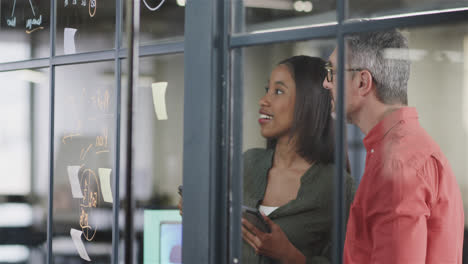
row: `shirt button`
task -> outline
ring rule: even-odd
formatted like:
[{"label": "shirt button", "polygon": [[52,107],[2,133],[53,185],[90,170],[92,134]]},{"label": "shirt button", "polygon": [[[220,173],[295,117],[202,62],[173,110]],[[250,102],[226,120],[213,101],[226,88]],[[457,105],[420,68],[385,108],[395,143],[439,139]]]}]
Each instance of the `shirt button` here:
[{"label": "shirt button", "polygon": [[374,149],[371,149],[371,153],[374,153]]}]

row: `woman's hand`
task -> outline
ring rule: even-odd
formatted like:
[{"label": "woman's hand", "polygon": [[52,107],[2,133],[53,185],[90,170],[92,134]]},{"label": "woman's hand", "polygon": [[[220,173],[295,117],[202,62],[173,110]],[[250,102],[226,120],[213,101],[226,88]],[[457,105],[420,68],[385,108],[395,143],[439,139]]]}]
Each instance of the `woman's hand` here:
[{"label": "woman's hand", "polygon": [[259,230],[244,218],[242,220],[242,238],[255,250],[256,254],[264,255],[271,258],[279,260],[283,263],[305,263],[306,260],[304,255],[289,241],[286,235],[278,225],[262,213],[262,216],[271,228],[271,233],[265,233]]}]

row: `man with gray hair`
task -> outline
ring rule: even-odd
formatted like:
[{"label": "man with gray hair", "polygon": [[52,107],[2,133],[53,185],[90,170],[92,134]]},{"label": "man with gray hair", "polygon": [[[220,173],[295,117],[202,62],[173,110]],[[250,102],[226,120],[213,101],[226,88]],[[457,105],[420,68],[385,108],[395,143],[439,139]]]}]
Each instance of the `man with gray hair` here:
[{"label": "man with gray hair", "polygon": [[[360,128],[366,136],[363,143],[367,151],[365,171],[350,210],[344,250],[344,263],[349,264],[367,264],[372,263],[387,264],[417,264],[421,263],[446,264],[462,264],[462,256],[464,221],[463,205],[459,188],[449,163],[439,147],[419,124],[417,110],[407,106],[407,85],[410,69],[408,54],[407,40],[397,29],[383,32],[361,33],[345,37],[347,62],[344,69],[346,119]],[[331,90],[334,102],[337,97],[336,77],[337,65],[337,49],[331,54],[327,68],[328,74],[323,84],[325,88]]]}]

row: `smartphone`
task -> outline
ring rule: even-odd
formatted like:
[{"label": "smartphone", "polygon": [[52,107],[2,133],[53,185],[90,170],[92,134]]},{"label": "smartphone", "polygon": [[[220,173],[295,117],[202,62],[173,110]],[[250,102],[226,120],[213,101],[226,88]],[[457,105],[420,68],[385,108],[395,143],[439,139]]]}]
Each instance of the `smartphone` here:
[{"label": "smartphone", "polygon": [[267,222],[264,219],[260,212],[256,208],[252,208],[247,206],[242,206],[242,217],[244,218],[252,224],[258,229],[263,232],[267,233],[271,233],[271,229]]},{"label": "smartphone", "polygon": [[183,187],[184,186],[180,185],[178,187],[178,193],[182,198]]}]

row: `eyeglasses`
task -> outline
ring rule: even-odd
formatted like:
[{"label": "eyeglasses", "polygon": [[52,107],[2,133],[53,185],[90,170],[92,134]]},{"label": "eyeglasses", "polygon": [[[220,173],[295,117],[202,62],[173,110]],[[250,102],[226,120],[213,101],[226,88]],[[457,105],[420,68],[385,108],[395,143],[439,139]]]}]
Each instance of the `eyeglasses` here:
[{"label": "eyeglasses", "polygon": [[[325,69],[327,70],[327,74],[326,78],[329,83],[333,82],[333,75],[337,74],[336,73],[333,69],[331,63],[329,62],[325,64]],[[345,69],[345,71],[359,71],[366,70],[361,68],[356,68],[354,69]]]}]

